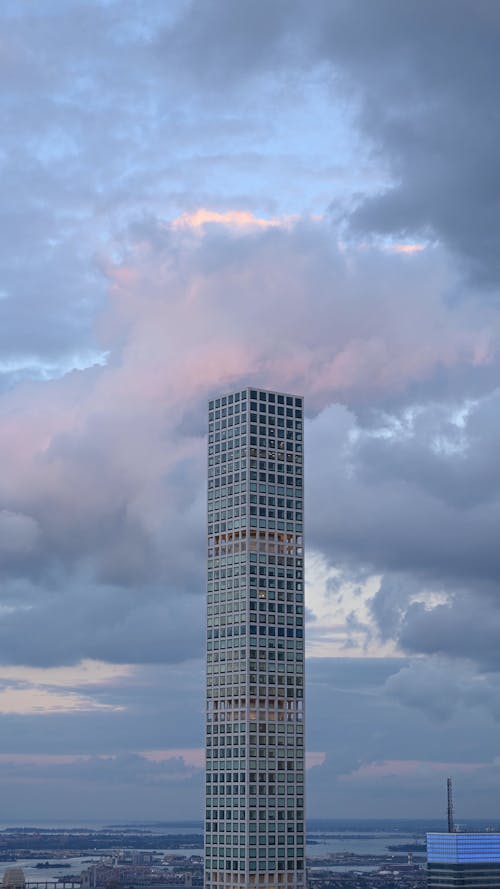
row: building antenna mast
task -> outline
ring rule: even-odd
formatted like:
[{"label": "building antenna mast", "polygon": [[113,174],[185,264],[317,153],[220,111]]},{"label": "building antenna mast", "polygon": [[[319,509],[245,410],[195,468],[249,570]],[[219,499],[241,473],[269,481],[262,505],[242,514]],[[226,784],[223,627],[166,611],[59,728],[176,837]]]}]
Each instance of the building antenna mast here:
[{"label": "building antenna mast", "polygon": [[452,780],[450,776],[447,780],[447,811],[448,829],[448,833],[454,833],[455,831],[453,811],[453,803]]}]

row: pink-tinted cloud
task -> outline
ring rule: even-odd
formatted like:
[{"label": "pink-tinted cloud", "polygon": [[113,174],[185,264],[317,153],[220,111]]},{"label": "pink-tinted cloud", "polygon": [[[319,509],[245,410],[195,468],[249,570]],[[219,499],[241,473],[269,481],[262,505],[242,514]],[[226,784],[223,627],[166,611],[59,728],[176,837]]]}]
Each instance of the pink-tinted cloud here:
[{"label": "pink-tinted cloud", "polygon": [[[252,380],[302,391],[319,406],[336,398],[363,397],[400,391],[410,383],[428,378],[438,368],[487,362],[491,356],[491,334],[450,313],[437,293],[429,291],[424,268],[418,281],[408,283],[405,295],[394,286],[399,272],[375,254],[357,264],[356,256],[342,257],[331,248],[320,225],[290,231],[274,228],[249,241],[241,234],[237,261],[230,244],[175,245],[175,223],[160,250],[143,239],[122,262],[105,265],[111,288],[111,306],[100,324],[105,346],[110,348],[109,366],[40,385],[27,385],[5,396],[0,407],[0,451],[13,467],[0,484],[0,497],[23,512],[24,493],[18,489],[19,467],[30,499],[42,497],[77,500],[80,514],[85,514],[90,489],[93,504],[109,502],[113,487],[121,485],[130,511],[146,493],[154,497],[155,480],[192,451],[188,439],[165,445],[165,440],[193,399],[206,398],[213,391]],[[80,461],[81,449],[94,450],[91,464]],[[114,459],[101,471],[112,446]],[[98,486],[92,484],[95,470],[101,478]]]},{"label": "pink-tinted cloud", "polygon": [[12,753],[0,753],[0,764],[27,765],[61,765],[90,760],[91,754],[51,754],[37,753],[33,754],[17,753]]},{"label": "pink-tinted cloud", "polygon": [[48,688],[61,691],[70,688],[74,689],[88,686],[111,687],[127,680],[131,681],[134,668],[129,665],[121,664],[112,664],[86,659],[72,666],[58,667],[52,667],[43,669],[23,666],[0,666],[0,682],[7,683],[21,683],[26,686],[31,686],[39,688]]},{"label": "pink-tinted cloud", "polygon": [[7,686],[0,690],[0,714],[31,715],[42,715],[71,712],[110,711],[118,711],[124,708],[120,706],[99,702],[90,697],[68,691],[58,691],[36,686],[29,687]]},{"label": "pink-tinted cloud", "polygon": [[246,210],[233,210],[222,212],[215,211],[204,208],[200,208],[190,213],[184,213],[175,219],[170,225],[175,229],[201,229],[208,224],[222,225],[232,229],[247,231],[251,229],[266,229],[279,227],[292,222],[292,218],[282,219],[267,219],[258,217]]},{"label": "pink-tinted cloud", "polygon": [[205,764],[205,750],[202,748],[183,748],[181,749],[169,749],[142,751],[140,755],[151,762],[159,763],[178,758],[182,759],[187,765],[203,768]]},{"label": "pink-tinted cloud", "polygon": [[[487,366],[495,354],[496,321],[487,330],[466,306],[451,307],[442,296],[451,282],[445,260],[436,250],[416,255],[409,278],[405,258],[378,250],[339,250],[324,220],[253,225],[251,214],[220,214],[221,221],[202,210],[198,216],[197,238],[188,237],[179,224],[149,223],[134,228],[134,237],[100,260],[109,286],[109,303],[95,325],[101,350],[109,355],[106,367],[95,367],[48,382],[22,384],[0,397],[0,506],[30,546],[8,554],[14,574],[36,585],[42,577],[51,614],[44,614],[55,641],[43,648],[31,625],[43,601],[25,588],[30,608],[8,619],[36,637],[29,656],[40,658],[64,646],[66,663],[84,657],[141,660],[161,642],[146,646],[146,625],[158,633],[166,623],[172,635],[163,647],[167,658],[190,656],[175,629],[179,623],[199,633],[203,616],[187,619],[191,599],[175,591],[201,592],[201,524],[205,457],[203,439],[206,399],[216,391],[254,383],[305,393],[309,408],[319,410],[335,400],[371,405],[398,396],[438,375],[471,374],[476,366]],[[142,597],[117,595],[116,588],[142,591]],[[69,630],[63,615],[77,609]]]},{"label": "pink-tinted cloud", "polygon": [[402,243],[400,244],[393,244],[388,248],[396,253],[407,254],[414,254],[426,249],[426,245],[421,243]]},{"label": "pink-tinted cloud", "polygon": [[323,765],[326,759],[326,753],[319,751],[306,751],[306,759],[305,757],[306,769],[308,770],[315,767]]},{"label": "pink-tinted cloud", "polygon": [[[136,755],[151,763],[163,763],[172,760],[182,760],[186,766],[197,768],[205,768],[205,748],[177,748],[179,749],[147,750],[138,752]],[[0,763],[13,763],[33,765],[54,765],[88,761],[93,757],[89,754],[24,754],[10,753],[0,753]],[[326,754],[322,752],[306,751],[306,769],[322,765],[325,761]],[[105,760],[113,759],[110,755],[99,757]]]},{"label": "pink-tinted cloud", "polygon": [[456,773],[464,774],[477,772],[486,768],[485,763],[458,763],[412,760],[392,760],[388,761],[365,763],[353,772],[341,776],[340,780],[344,782],[373,781],[388,777],[402,777],[425,775],[436,773],[443,774]]},{"label": "pink-tinted cloud", "polygon": [[[205,388],[227,385],[243,375],[289,387],[294,385],[320,401],[402,391],[409,383],[427,379],[438,369],[487,360],[491,357],[491,334],[484,327],[478,329],[464,307],[463,313],[451,312],[442,298],[442,289],[449,285],[442,260],[431,255],[408,277],[403,257],[384,258],[383,251],[341,254],[328,240],[324,223],[309,223],[304,227],[257,219],[243,210],[223,214],[200,210],[188,217],[202,227],[207,220],[222,223],[239,238],[238,246],[205,236],[201,244],[183,245],[174,253],[165,234],[165,250],[150,247],[145,239],[120,264],[106,265],[115,298],[113,318],[133,332],[133,349],[142,344],[142,375],[137,381],[146,396],[159,385],[144,377],[146,355],[168,370],[173,359],[182,378],[185,392],[205,382]],[[247,240],[247,222],[268,229]],[[175,235],[180,223],[176,220],[167,231]],[[415,251],[419,245],[401,245]]]}]

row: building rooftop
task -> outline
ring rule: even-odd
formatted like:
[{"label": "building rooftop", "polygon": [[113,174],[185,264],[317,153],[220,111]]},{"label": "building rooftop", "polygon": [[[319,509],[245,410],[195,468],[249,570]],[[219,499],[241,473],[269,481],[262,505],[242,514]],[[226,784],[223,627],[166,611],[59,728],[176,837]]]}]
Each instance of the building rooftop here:
[{"label": "building rooftop", "polygon": [[427,833],[427,859],[429,863],[443,863],[500,862],[500,833],[487,832],[483,833]]}]

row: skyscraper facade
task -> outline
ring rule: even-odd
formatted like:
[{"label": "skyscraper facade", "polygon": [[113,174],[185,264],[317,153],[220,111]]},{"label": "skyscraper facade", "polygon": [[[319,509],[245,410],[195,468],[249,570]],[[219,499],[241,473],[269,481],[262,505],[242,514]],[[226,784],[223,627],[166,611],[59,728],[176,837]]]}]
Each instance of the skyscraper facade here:
[{"label": "skyscraper facade", "polygon": [[427,868],[429,889],[452,889],[457,886],[463,889],[497,889],[500,885],[500,833],[427,833]]},{"label": "skyscraper facade", "polygon": [[205,880],[206,889],[229,887],[305,887],[304,753],[304,574],[303,523],[303,399],[298,396],[249,388],[209,401],[208,464],[208,559],[207,606]]}]

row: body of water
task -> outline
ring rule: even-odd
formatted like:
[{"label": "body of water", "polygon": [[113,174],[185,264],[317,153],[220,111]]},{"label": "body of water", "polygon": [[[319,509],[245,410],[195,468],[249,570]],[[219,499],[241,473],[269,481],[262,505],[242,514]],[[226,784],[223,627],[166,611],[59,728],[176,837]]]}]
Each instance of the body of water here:
[{"label": "body of water", "polygon": [[[388,845],[425,843],[425,832],[446,830],[446,825],[440,820],[415,821],[387,819],[383,820],[309,820],[307,826],[308,839],[312,842],[307,843],[307,856],[312,859],[324,858],[331,853],[351,853],[359,855],[399,854],[395,852],[388,853]],[[155,834],[200,834],[203,830],[202,822],[126,822],[121,824],[108,822],[52,822],[33,824],[21,824],[10,821],[0,825],[0,830],[17,827],[35,827],[45,830],[117,830],[133,832],[143,830]],[[59,857],[58,861],[70,865],[69,869],[50,868],[37,870],[34,866],[37,861],[44,862],[46,858],[42,850],[36,859],[21,859],[14,863],[22,868],[29,880],[50,881],[69,874],[79,874],[88,864],[90,856],[69,858]],[[157,851],[166,854],[203,854],[202,848],[189,850],[165,849],[158,847]],[[463,827],[470,830],[481,830],[491,825],[478,821],[469,823]],[[0,881],[6,868],[13,866],[14,862],[0,862]],[[351,870],[364,870],[364,866],[352,867],[347,865],[334,869]],[[128,848],[125,835],[122,848]],[[104,853],[98,852],[96,859]]]},{"label": "body of water", "polygon": [[55,881],[59,878],[73,874],[78,875],[88,866],[89,856],[81,857],[76,857],[67,859],[62,857],[57,859],[57,863],[63,863],[70,866],[64,869],[51,867],[39,869],[34,866],[38,862],[44,862],[47,860],[42,853],[38,859],[19,859],[14,862],[0,862],[0,882],[5,871],[11,867],[21,867],[25,874],[26,879],[30,881]]}]

